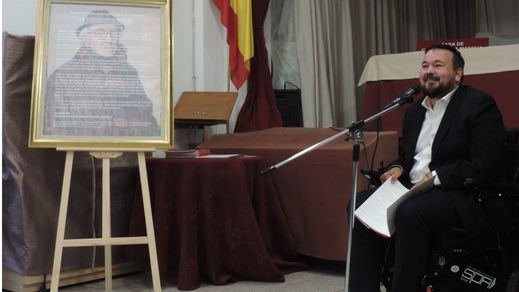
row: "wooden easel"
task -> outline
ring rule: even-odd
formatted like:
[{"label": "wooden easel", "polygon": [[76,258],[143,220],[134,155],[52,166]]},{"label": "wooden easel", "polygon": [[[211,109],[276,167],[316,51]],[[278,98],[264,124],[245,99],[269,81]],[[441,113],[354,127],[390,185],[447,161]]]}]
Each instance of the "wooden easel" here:
[{"label": "wooden easel", "polygon": [[[59,212],[53,266],[51,282],[51,292],[57,291],[59,284],[59,279],[63,247],[70,247],[99,246],[105,246],[105,287],[106,291],[112,291],[112,270],[111,245],[123,245],[144,244],[148,245],[153,285],[154,292],[161,291],[160,278],[159,273],[152,214],[148,180],[144,152],[152,150],[129,150],[138,152],[138,162],[142,192],[143,203],[147,236],[135,237],[111,237],[110,194],[110,159],[119,157],[123,152],[120,150],[110,151],[112,150],[62,149],[57,150],[67,150],[66,156],[64,173]],[[65,228],[74,153],[74,151],[90,151],[90,155],[94,157],[102,160],[102,238],[67,239],[64,239]]]}]

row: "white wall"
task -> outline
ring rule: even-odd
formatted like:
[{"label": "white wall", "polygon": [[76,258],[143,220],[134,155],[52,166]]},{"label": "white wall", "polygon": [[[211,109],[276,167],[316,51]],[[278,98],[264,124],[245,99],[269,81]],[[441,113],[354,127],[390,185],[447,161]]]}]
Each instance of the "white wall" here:
[{"label": "white wall", "polygon": [[3,30],[9,32],[13,34],[17,34],[34,35],[36,28],[37,0],[2,0],[2,22]]},{"label": "white wall", "polygon": [[[173,18],[174,49],[173,84],[173,99],[175,104],[183,91],[227,91],[228,77],[228,51],[226,41],[226,32],[219,19],[220,13],[211,0],[172,0]],[[2,0],[2,16],[3,30],[15,34],[21,34],[34,35],[36,30],[37,0]],[[193,139],[201,139],[202,133],[180,130],[175,133],[176,146],[185,147],[187,142],[193,143]],[[237,115],[246,95],[246,84],[239,91],[238,100],[233,111],[230,129],[233,130]],[[205,130],[205,140],[214,133],[225,133],[225,126],[214,126]],[[236,91],[231,82],[230,91]],[[266,32],[270,33],[270,28],[266,27]]]}]

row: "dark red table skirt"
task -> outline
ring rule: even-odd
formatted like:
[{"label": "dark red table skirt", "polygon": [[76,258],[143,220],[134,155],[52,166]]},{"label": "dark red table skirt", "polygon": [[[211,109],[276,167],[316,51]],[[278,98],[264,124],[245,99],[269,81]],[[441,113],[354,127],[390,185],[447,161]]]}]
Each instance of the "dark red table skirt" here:
[{"label": "dark red table skirt", "polygon": [[[267,165],[262,157],[239,157],[220,159],[148,159],[147,163],[160,275],[176,277],[178,289],[186,290],[198,288],[202,280],[217,284],[222,284],[241,279],[282,282],[286,273],[304,269],[305,265],[298,260],[293,239],[290,233],[279,199],[278,193],[269,175],[261,175],[259,171]],[[135,200],[130,229],[131,235],[145,235],[145,227],[140,194]],[[129,248],[131,255],[142,261],[147,259],[147,248],[143,246],[133,246]]]},{"label": "dark red table skirt", "polygon": [[[279,193],[280,200],[299,254],[327,260],[344,261],[346,256],[348,237],[348,215],[347,208],[352,192],[352,171],[353,142],[338,139],[271,172],[274,183]],[[331,129],[303,128],[284,128],[280,127],[251,132],[216,135],[203,144],[199,145],[199,149],[208,149],[215,153],[238,153],[262,156],[269,164],[274,165],[311,146],[337,133]],[[398,154],[397,132],[381,132],[377,143],[376,133],[364,132],[363,145],[360,152],[359,169],[367,169],[377,148],[373,163],[375,170],[382,160],[387,164],[397,158]],[[358,172],[357,189],[364,190],[367,186],[367,180]]]}]

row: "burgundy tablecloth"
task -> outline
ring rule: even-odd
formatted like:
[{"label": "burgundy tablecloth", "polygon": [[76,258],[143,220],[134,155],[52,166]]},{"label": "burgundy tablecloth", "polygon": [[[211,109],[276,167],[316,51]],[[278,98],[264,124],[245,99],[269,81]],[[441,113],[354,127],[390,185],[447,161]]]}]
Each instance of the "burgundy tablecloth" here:
[{"label": "burgundy tablecloth", "polygon": [[[345,260],[348,236],[347,207],[352,191],[352,154],[353,142],[338,139],[323,147],[295,160],[271,173],[278,191],[298,253],[318,258],[333,260]],[[213,136],[210,140],[199,146],[217,153],[239,153],[262,156],[271,165],[281,162],[296,153],[338,132],[330,129],[300,128],[273,128],[260,131]],[[381,161],[390,162],[398,156],[397,132],[382,132],[380,137],[374,161],[376,169]],[[377,144],[375,133],[365,131],[364,140],[365,147],[361,146],[359,168],[367,168],[367,162],[371,162],[372,155]],[[359,173],[358,190],[366,189],[367,185],[366,181]]]},{"label": "burgundy tablecloth", "polygon": [[[242,279],[283,282],[284,278],[283,274],[301,269],[305,267],[298,259],[292,237],[275,188],[269,175],[260,175],[259,171],[265,167],[265,160],[259,157],[240,157],[224,159],[148,159],[147,164],[160,273],[164,276],[174,276],[177,280],[178,288],[184,290],[195,289],[205,280],[215,284],[224,284],[230,281]],[[130,228],[133,235],[143,235],[145,230],[141,199],[136,198]],[[132,253],[141,259],[146,250],[131,246]]]}]

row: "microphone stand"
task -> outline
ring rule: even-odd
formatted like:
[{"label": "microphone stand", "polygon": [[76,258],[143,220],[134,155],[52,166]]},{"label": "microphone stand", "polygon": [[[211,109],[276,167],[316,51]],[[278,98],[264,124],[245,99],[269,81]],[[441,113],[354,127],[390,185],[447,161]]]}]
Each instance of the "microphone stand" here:
[{"label": "microphone stand", "polygon": [[358,160],[359,162],[360,143],[363,137],[362,130],[363,126],[368,123],[379,118],[384,115],[398,108],[404,104],[412,101],[412,95],[408,98],[399,100],[397,102],[393,102],[381,111],[365,119],[354,122],[346,129],[307,148],[276,164],[262,170],[260,174],[265,174],[275,170],[306,154],[315,150],[349,133],[353,133],[353,139],[354,143],[352,159],[352,193],[351,197],[350,208],[348,211],[348,220],[349,224],[347,250],[345,276],[344,291],[348,292],[349,288],[350,261],[351,255],[351,250],[352,234],[354,223],[354,213],[356,200],[357,184]]}]

